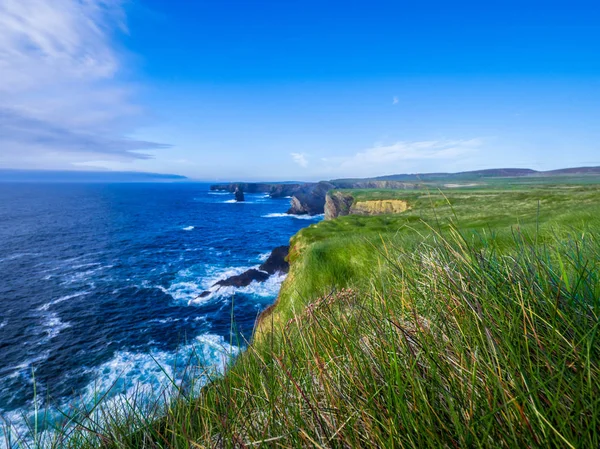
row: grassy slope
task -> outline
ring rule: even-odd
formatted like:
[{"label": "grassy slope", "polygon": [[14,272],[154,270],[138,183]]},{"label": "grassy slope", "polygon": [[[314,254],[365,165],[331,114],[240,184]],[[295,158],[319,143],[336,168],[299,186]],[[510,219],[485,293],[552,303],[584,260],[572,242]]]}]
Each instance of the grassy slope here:
[{"label": "grassy slope", "polygon": [[286,319],[303,308],[307,302],[332,290],[367,283],[379,273],[371,273],[371,268],[380,266],[385,244],[408,248],[427,242],[435,232],[458,227],[466,238],[473,242],[492,239],[494,245],[510,249],[514,244],[514,231],[518,230],[541,241],[552,241],[575,230],[587,229],[596,226],[600,228],[597,217],[600,213],[600,185],[584,186],[540,186],[536,188],[501,188],[416,191],[379,190],[355,190],[350,192],[356,201],[362,201],[397,198],[408,201],[411,209],[399,215],[386,215],[370,217],[351,215],[313,225],[300,231],[291,241],[293,270],[280,295],[280,304],[275,315]]},{"label": "grassy slope", "polygon": [[[78,432],[67,446],[84,447],[101,442],[106,447],[596,447],[600,446],[600,345],[598,341],[600,302],[598,219],[600,215],[600,185],[527,188],[506,184],[501,188],[436,191],[357,191],[352,194],[359,199],[400,198],[409,201],[412,209],[400,215],[370,217],[348,216],[308,227],[292,238],[292,270],[281,291],[278,304],[261,321],[254,344],[236,362],[225,377],[209,384],[198,400],[177,400],[157,423],[132,408],[126,421],[117,420],[92,432]],[[132,425],[142,430],[131,433]]]}]

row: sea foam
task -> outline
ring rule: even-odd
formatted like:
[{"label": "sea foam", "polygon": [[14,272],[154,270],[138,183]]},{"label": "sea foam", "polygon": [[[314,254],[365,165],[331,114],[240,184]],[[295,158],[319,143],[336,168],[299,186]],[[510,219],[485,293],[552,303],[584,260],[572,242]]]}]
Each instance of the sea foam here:
[{"label": "sea foam", "polygon": [[261,216],[264,218],[285,218],[283,217],[292,218],[306,220],[319,220],[324,218],[324,214],[312,215],[298,215],[283,213],[271,213]]},{"label": "sea foam", "polygon": [[48,339],[52,339],[56,337],[63,330],[72,326],[70,323],[61,321],[60,317],[55,313],[50,313],[42,323],[48,336]]},{"label": "sea foam", "polygon": [[[174,351],[163,351],[155,349],[148,352],[119,351],[107,362],[95,368],[83,368],[83,371],[89,373],[91,380],[76,400],[71,399],[48,409],[46,419],[59,423],[65,421],[61,410],[71,414],[84,410],[95,410],[86,420],[86,426],[102,426],[104,410],[109,410],[113,413],[128,409],[134,397],[137,407],[156,409],[180,394],[195,396],[211,377],[222,375],[229,364],[239,352],[241,348],[228,344],[222,336],[207,333],[196,337],[191,344],[181,346]],[[29,434],[27,422],[33,422],[34,415],[31,411],[24,415],[22,410],[6,412],[0,409],[5,424],[0,429],[0,448],[6,449],[3,433],[7,430],[6,424],[14,436]],[[38,443],[44,441],[51,442],[54,433],[50,430],[45,430],[36,436]],[[37,406],[42,411],[45,407],[39,398]],[[140,397],[144,398],[144,403],[138,403]],[[32,402],[28,410],[35,409]],[[19,371],[27,366],[16,367]],[[20,443],[33,443],[30,441],[21,441]],[[100,407],[96,407],[99,401]]]}]

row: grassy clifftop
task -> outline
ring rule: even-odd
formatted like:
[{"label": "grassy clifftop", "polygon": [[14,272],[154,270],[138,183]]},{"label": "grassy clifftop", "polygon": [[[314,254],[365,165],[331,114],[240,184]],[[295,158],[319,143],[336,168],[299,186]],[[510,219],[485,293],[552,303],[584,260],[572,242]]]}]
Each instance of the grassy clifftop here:
[{"label": "grassy clifftop", "polygon": [[262,316],[254,343],[239,357],[224,377],[213,379],[196,399],[181,397],[165,409],[163,418],[151,419],[132,405],[123,418],[74,434],[63,447],[144,447],[153,448],[226,447],[564,447],[579,448],[600,446],[600,232],[600,187],[594,185],[442,192],[412,191],[353,191],[353,197],[365,200],[402,199],[411,207],[399,215],[347,216],[313,225],[299,232],[291,241],[291,270],[275,306]]}]

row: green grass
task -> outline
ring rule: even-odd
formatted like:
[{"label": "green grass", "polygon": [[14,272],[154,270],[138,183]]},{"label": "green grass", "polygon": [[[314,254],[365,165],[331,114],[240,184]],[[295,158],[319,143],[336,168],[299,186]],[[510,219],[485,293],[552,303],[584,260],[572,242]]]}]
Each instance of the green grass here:
[{"label": "green grass", "polygon": [[436,448],[445,447],[566,447],[577,448],[600,447],[600,222],[600,187],[592,185],[500,190],[488,189],[440,191],[352,191],[355,200],[398,198],[408,201],[412,208],[403,214],[371,217],[348,216],[308,227],[292,238],[291,271],[283,286],[277,305],[260,321],[254,343],[236,361],[224,377],[214,377],[195,400],[181,395],[164,407],[143,409],[131,401],[122,403],[119,411],[98,407],[94,421],[81,420],[79,428],[55,441],[55,448],[334,447]]}]

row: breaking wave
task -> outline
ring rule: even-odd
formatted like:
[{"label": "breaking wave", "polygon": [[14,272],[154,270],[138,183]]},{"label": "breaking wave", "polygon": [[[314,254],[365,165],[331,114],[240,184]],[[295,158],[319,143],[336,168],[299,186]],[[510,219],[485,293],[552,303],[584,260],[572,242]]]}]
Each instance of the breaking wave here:
[{"label": "breaking wave", "polygon": [[292,218],[306,220],[320,220],[324,218],[324,214],[312,215],[299,215],[283,213],[271,213],[261,216],[264,218]]}]

